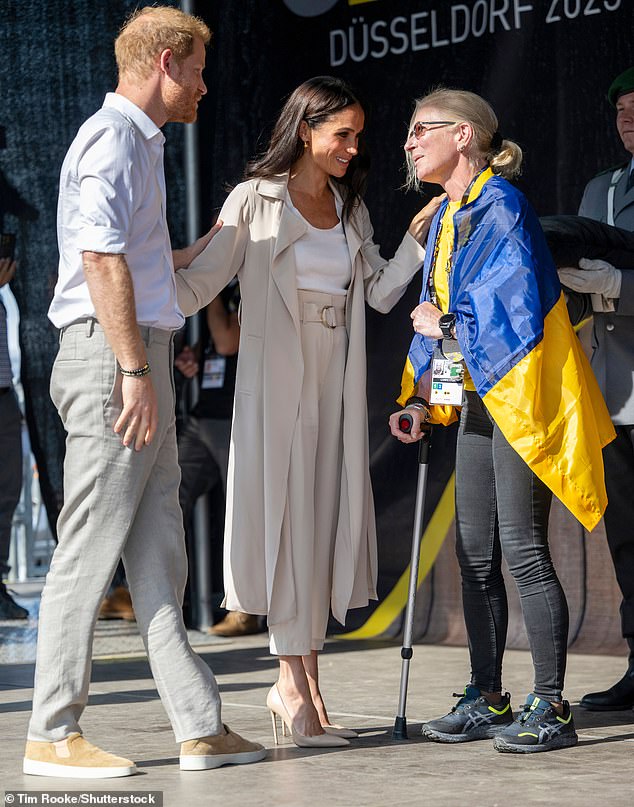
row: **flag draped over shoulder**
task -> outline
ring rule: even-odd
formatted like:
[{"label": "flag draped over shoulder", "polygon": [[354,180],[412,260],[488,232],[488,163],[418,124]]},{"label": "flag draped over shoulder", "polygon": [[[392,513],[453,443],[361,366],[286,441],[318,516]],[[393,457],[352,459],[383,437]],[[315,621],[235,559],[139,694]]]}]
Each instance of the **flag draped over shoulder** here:
[{"label": "flag draped over shoulder", "polygon": [[[450,307],[457,317],[456,332],[467,367],[479,395],[503,434],[526,463],[588,530],[595,528],[607,505],[601,449],[614,438],[614,428],[588,361],[571,326],[557,273],[537,217],[522,193],[487,169],[477,180],[467,202],[454,215],[455,238],[450,281]],[[429,366],[436,340],[414,335],[403,376],[401,404],[413,393],[416,385]],[[423,271],[422,301],[428,298],[429,277],[433,260],[432,249],[428,249]],[[440,209],[431,228],[428,244],[434,244],[446,203]],[[437,421],[449,420],[445,411]]]}]

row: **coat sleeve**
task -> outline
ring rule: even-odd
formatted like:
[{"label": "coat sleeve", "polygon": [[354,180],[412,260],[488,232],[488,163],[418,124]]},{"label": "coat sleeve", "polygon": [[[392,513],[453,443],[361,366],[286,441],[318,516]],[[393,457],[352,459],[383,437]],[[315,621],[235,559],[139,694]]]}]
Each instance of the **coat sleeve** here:
[{"label": "coat sleeve", "polygon": [[251,205],[249,183],[243,183],[232,190],[220,211],[219,218],[223,222],[223,226],[199,256],[192,261],[188,267],[178,270],[175,275],[178,303],[181,310],[185,316],[190,316],[213,300],[233,277],[239,273],[243,265],[249,234],[249,225]]},{"label": "coat sleeve", "polygon": [[425,250],[408,231],[406,233],[396,253],[390,261],[386,261],[380,254],[380,247],[373,242],[374,232],[366,206],[362,202],[359,212],[359,224],[362,236],[361,253],[363,261],[363,272],[366,302],[371,306],[382,313],[390,311],[402,296],[409,283],[420,267],[425,258]]}]

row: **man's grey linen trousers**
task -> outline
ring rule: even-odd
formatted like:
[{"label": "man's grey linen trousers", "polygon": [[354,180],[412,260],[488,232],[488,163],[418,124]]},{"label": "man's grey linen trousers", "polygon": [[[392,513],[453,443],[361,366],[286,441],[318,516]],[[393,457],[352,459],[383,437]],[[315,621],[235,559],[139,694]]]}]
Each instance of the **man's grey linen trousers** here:
[{"label": "man's grey linen trousers", "polygon": [[170,331],[141,327],[159,406],[159,426],[153,442],[138,452],[124,446],[112,428],[122,408],[121,373],[100,326],[91,319],[74,323],[63,330],[51,378],[51,394],[67,432],[64,474],[64,505],[58,521],[58,542],[41,600],[33,713],[28,731],[29,740],[58,741],[79,729],[79,720],[87,702],[91,667],[92,638],[99,608],[122,554],[139,629],[157,687],[178,742],[221,733],[220,698],[211,669],[191,650],[180,611],[187,572],[182,516],[178,500],[180,473],[177,461],[172,368],[172,337]]}]

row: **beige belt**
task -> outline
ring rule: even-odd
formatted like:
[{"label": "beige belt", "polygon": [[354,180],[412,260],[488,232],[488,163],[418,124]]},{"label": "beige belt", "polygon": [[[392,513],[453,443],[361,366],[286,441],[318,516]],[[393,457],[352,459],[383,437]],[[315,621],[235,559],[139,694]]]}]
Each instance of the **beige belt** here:
[{"label": "beige belt", "polygon": [[300,302],[300,320],[305,323],[310,322],[316,322],[333,329],[339,326],[344,326],[346,322],[345,307],[345,299],[340,305],[324,304],[307,301]]}]

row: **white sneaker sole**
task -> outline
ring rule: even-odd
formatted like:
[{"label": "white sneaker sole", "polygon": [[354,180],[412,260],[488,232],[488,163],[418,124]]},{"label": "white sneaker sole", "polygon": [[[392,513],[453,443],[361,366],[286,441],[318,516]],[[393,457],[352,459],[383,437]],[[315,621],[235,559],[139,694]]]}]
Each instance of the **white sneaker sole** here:
[{"label": "white sneaker sole", "polygon": [[266,748],[256,751],[230,754],[216,755],[194,755],[180,756],[180,769],[189,771],[214,769],[229,764],[247,764],[256,762],[262,760],[267,754]]},{"label": "white sneaker sole", "polygon": [[118,767],[84,767],[42,762],[24,758],[23,763],[23,772],[26,774],[53,777],[85,779],[100,779],[124,777],[133,775],[138,772],[135,765]]}]

